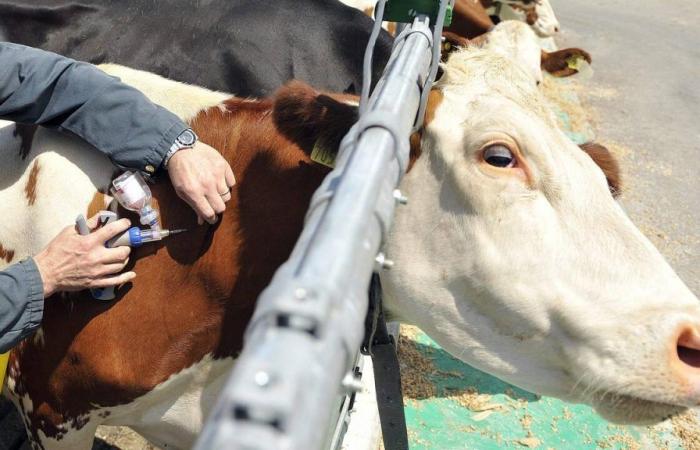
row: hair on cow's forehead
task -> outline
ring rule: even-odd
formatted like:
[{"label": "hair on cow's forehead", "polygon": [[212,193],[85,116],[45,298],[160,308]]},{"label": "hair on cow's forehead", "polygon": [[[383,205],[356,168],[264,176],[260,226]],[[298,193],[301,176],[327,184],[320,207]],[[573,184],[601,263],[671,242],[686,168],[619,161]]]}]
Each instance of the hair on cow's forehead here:
[{"label": "hair on cow's forehead", "polygon": [[466,104],[468,95],[474,95],[474,91],[466,92],[465,85],[474,86],[480,84],[486,95],[493,96],[494,94],[502,96],[527,110],[535,113],[547,123],[552,125],[556,123],[539,90],[531,77],[511,59],[491,51],[470,47],[452,53],[447,62],[442,65],[443,75],[436,85],[439,90],[454,90],[460,94],[464,92]]}]

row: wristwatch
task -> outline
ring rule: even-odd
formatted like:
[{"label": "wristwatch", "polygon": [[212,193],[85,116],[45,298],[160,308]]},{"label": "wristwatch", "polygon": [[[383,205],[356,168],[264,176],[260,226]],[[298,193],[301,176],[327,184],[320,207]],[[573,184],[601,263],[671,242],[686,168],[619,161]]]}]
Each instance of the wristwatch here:
[{"label": "wristwatch", "polygon": [[181,150],[191,148],[195,145],[198,140],[198,137],[194,131],[189,127],[176,137],[175,141],[170,148],[163,161],[163,168],[167,169],[169,161],[175,153]]}]

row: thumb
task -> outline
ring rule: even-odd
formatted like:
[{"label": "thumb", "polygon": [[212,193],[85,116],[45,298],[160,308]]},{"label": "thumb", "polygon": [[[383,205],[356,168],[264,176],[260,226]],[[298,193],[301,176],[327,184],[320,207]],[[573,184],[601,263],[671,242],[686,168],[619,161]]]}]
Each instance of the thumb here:
[{"label": "thumb", "polygon": [[99,229],[92,234],[97,241],[101,242],[105,242],[114,237],[124,232],[130,227],[131,223],[129,219],[124,218],[113,222]]}]

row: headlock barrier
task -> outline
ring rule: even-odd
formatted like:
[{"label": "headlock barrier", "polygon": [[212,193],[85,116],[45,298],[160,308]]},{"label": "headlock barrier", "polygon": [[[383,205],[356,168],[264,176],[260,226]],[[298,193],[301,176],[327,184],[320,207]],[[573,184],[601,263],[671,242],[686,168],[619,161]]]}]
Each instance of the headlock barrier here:
[{"label": "headlock barrier", "polygon": [[261,295],[245,337],[245,346],[195,447],[199,450],[230,449],[327,449],[333,437],[343,398],[358,387],[354,367],[365,330],[364,324],[368,309],[368,288],[373,271],[387,269],[390,263],[380,251],[391,224],[395,205],[406,201],[397,189],[409,162],[409,136],[422,123],[426,100],[436,73],[440,48],[440,36],[445,17],[449,17],[454,0],[388,0],[380,0],[376,8],[377,20],[367,50],[363,91],[368,94],[371,83],[368,78],[373,42],[380,31],[381,18],[410,22],[396,39],[391,57],[371,96],[363,95],[359,119],[342,141],[334,169],[312,197],[304,228],[288,261],[279,268],[270,284]]}]

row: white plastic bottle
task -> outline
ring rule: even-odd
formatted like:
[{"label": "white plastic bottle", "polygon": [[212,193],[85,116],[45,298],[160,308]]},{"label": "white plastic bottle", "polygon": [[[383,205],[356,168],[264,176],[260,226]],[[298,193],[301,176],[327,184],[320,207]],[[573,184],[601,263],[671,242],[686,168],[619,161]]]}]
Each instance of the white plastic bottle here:
[{"label": "white plastic bottle", "polygon": [[112,181],[113,186],[111,190],[112,194],[124,208],[139,213],[141,224],[149,226],[154,231],[160,231],[160,226],[158,213],[151,205],[152,195],[150,189],[142,176],[138,173],[127,171]]}]

